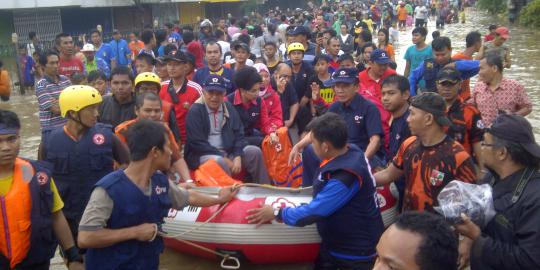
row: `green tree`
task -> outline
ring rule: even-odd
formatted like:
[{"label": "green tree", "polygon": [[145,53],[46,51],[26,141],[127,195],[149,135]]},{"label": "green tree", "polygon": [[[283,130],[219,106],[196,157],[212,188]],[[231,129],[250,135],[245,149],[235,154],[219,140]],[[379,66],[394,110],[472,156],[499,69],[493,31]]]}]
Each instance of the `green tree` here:
[{"label": "green tree", "polygon": [[494,14],[499,14],[505,12],[507,8],[507,1],[505,0],[478,0],[476,3],[477,7],[481,9],[487,10],[489,13]]},{"label": "green tree", "polygon": [[530,2],[521,12],[519,19],[520,23],[526,26],[533,27],[540,27],[540,0],[535,0],[531,2]]}]

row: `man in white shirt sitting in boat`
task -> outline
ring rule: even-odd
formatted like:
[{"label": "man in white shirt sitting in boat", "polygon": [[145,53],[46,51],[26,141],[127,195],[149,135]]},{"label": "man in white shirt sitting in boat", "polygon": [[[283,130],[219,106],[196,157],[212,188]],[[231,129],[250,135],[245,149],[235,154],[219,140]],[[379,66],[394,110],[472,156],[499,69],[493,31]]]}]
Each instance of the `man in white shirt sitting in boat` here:
[{"label": "man in white shirt sitting in boat", "polygon": [[268,205],[255,209],[249,209],[247,218],[249,223],[263,224],[275,219],[291,226],[304,226],[315,223],[322,240],[320,252],[313,269],[372,269],[376,258],[376,245],[384,229],[380,212],[376,200],[376,192],[375,183],[368,166],[363,152],[355,145],[346,143],[348,137],[346,124],[342,117],[334,113],[329,112],[313,120],[308,126],[310,132],[307,136],[311,136],[314,152],[323,161],[316,174],[317,178],[313,180],[313,200],[308,204],[293,208],[280,208],[274,209]]},{"label": "man in white shirt sitting in boat", "polygon": [[130,128],[128,137],[131,162],[125,170],[118,170],[102,178],[96,185],[82,218],[79,228],[78,244],[80,248],[88,248],[85,259],[85,266],[87,270],[114,270],[119,269],[142,270],[158,270],[159,256],[163,249],[163,242],[158,233],[159,226],[167,215],[170,208],[181,209],[188,205],[205,207],[228,202],[235,196],[236,191],[230,187],[221,189],[218,197],[212,197],[178,187],[169,180],[167,176],[157,171],[167,171],[171,163],[171,148],[165,127],[160,123],[148,120],[140,120]]}]

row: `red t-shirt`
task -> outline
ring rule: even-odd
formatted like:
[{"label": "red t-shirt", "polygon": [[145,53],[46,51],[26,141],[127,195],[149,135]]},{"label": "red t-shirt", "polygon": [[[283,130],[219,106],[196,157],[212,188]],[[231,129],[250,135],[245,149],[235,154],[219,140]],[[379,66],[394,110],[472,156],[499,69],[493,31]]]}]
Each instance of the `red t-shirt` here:
[{"label": "red t-shirt", "polygon": [[59,63],[58,70],[59,74],[71,78],[72,75],[76,73],[84,74],[85,71],[84,66],[82,62],[79,58],[75,57],[71,57],[70,59],[62,58],[59,59]]},{"label": "red t-shirt", "polygon": [[381,119],[382,125],[385,135],[385,148],[388,149],[389,141],[390,124],[391,114],[383,108],[381,100],[382,96],[381,91],[382,81],[387,77],[392,74],[396,74],[396,71],[390,68],[387,69],[381,78],[377,81],[373,80],[369,75],[368,72],[370,68],[369,68],[359,73],[359,78],[360,82],[358,91],[362,96],[376,105],[381,115]]},{"label": "red t-shirt", "polygon": [[[174,89],[172,82],[168,81],[162,83],[162,87],[160,93],[160,98],[165,101],[172,103],[174,107],[175,111],[176,118],[179,130],[182,143],[185,144],[186,138],[185,122],[188,111],[191,106],[202,94],[202,89],[200,85],[190,80],[186,80],[180,89]],[[169,93],[169,85],[171,89],[176,93],[177,103],[174,102],[173,99]]]}]

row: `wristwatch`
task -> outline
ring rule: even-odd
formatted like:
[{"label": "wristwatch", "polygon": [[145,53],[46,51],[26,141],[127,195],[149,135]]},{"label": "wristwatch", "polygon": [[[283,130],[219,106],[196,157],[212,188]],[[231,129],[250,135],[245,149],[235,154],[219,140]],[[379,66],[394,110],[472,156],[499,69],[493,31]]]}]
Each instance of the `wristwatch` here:
[{"label": "wristwatch", "polygon": [[68,265],[73,262],[78,262],[83,263],[83,259],[81,255],[79,253],[79,249],[75,246],[72,247],[68,249],[63,251],[66,260],[67,260],[68,263],[66,264]]}]

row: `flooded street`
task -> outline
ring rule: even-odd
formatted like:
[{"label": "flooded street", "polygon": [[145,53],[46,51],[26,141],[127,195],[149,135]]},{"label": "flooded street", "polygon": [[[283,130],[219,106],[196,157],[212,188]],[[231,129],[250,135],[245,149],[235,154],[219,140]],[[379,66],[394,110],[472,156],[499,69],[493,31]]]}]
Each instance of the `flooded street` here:
[{"label": "flooded street", "polygon": [[[537,140],[540,139],[540,114],[537,110],[540,106],[540,74],[538,67],[540,60],[540,46],[537,38],[540,31],[513,26],[509,27],[512,38],[508,43],[512,51],[512,67],[504,73],[506,77],[517,80],[524,85],[534,105],[533,111],[528,117],[534,127]],[[37,108],[38,106],[36,98],[31,92],[24,96],[14,95],[9,103],[0,103],[0,108],[14,111],[18,113],[23,125],[21,134],[22,140],[22,146],[20,156],[27,158],[36,158],[40,137],[40,131]],[[465,37],[469,31],[480,30],[482,34],[486,34],[488,25],[501,21],[470,8],[467,13],[467,22],[449,25],[441,31],[441,35],[451,37],[454,52],[463,50],[465,46]],[[219,269],[219,261],[209,261],[190,256],[177,253],[171,250],[166,250],[161,259],[160,269],[164,270],[181,269],[204,270]],[[403,72],[405,64],[403,57],[408,46],[412,45],[411,38],[411,28],[406,32],[401,32],[399,43],[395,48],[399,74]],[[289,270],[299,270],[310,269],[310,265],[287,265],[265,266],[243,265],[242,269],[268,270],[272,269]],[[58,257],[56,257],[51,268],[57,270],[66,269]],[[435,21],[429,21],[429,30],[428,41],[431,41],[431,33],[435,28]],[[471,82],[475,82],[474,77]]]}]

